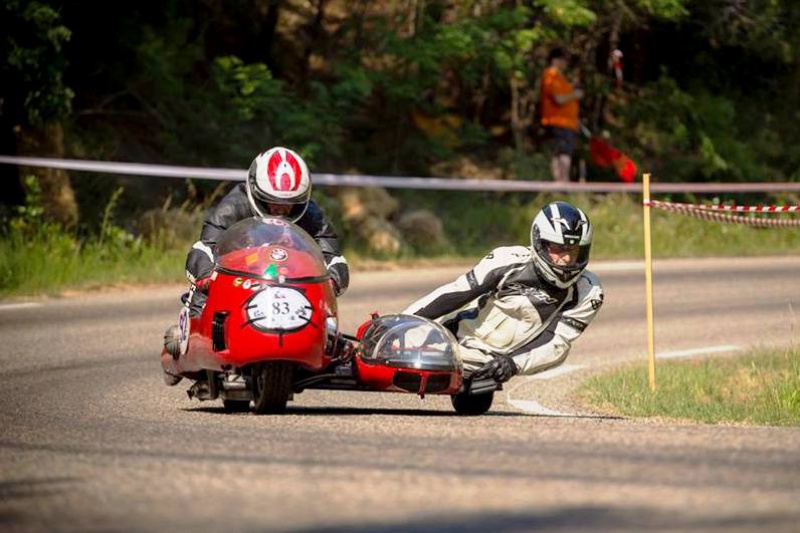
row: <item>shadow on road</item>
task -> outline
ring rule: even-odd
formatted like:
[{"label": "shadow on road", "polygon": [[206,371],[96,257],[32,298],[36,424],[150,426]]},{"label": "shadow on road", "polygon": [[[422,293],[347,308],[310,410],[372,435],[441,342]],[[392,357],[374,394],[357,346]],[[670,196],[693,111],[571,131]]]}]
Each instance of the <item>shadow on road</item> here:
[{"label": "shadow on road", "polygon": [[432,532],[482,533],[542,532],[564,532],[585,531],[602,532],[683,531],[724,532],[789,531],[800,517],[799,513],[763,515],[754,514],[722,517],[695,517],[646,508],[569,507],[536,513],[495,513],[452,517],[435,517],[416,519],[403,522],[339,525],[319,528],[290,530],[295,532],[336,533],[411,533]]},{"label": "shadow on road", "polygon": [[[435,418],[440,417],[450,418],[459,416],[456,412],[419,409],[376,408],[332,407],[319,407],[289,406],[284,414],[276,416],[367,416],[371,415],[392,416],[429,417]],[[215,414],[235,416],[251,416],[252,412],[234,413],[226,412],[222,406],[181,407],[181,410],[186,412]],[[518,417],[533,416],[523,413],[506,410],[492,411],[480,416],[485,417]],[[264,415],[268,417],[277,415]]]},{"label": "shadow on road", "polygon": [[12,500],[38,498],[57,494],[70,489],[73,484],[79,480],[75,478],[65,477],[53,477],[55,478],[31,479],[23,479],[4,481],[0,482],[0,502],[6,502]]},{"label": "shadow on road", "polygon": [[[268,416],[367,416],[371,415],[424,417],[435,418],[442,417],[447,418],[460,416],[454,411],[405,408],[387,408],[375,407],[371,408],[332,406],[305,406],[289,405],[285,413],[280,415],[264,415]],[[516,418],[521,417],[602,420],[628,420],[626,417],[614,415],[593,413],[559,413],[555,414],[523,412],[512,406],[502,404],[479,417],[502,418]],[[249,411],[241,412],[228,412],[220,405],[201,405],[203,406],[179,408],[182,412],[201,413],[232,416],[250,416],[254,413]]]},{"label": "shadow on road", "polygon": [[[366,443],[362,437],[355,436],[349,439],[321,441],[326,454],[308,445],[308,433],[289,439],[279,432],[275,438],[287,446],[264,451],[261,446],[235,453],[226,447],[204,446],[195,451],[176,447],[174,437],[170,438],[167,445],[150,443],[144,448],[126,437],[123,443],[25,443],[0,440],[0,449],[20,453],[42,452],[82,457],[144,460],[161,465],[244,465],[248,468],[280,466],[318,467],[327,469],[342,468],[352,471],[373,469],[389,476],[394,472],[418,472],[425,475],[456,476],[468,483],[484,480],[525,480],[532,489],[540,483],[564,481],[605,490],[616,485],[650,488],[655,484],[662,488],[710,490],[730,488],[733,472],[760,472],[747,482],[746,490],[752,493],[797,492],[797,481],[785,473],[796,471],[797,460],[791,454],[784,459],[764,457],[761,449],[738,448],[736,455],[709,456],[702,450],[684,450],[680,453],[650,448],[645,451],[627,443],[612,447],[594,445],[588,441],[569,444],[558,441],[535,442],[535,448],[520,448],[519,444],[495,443],[494,448],[510,455],[528,453],[533,450],[549,459],[534,469],[519,468],[516,461],[503,466],[466,460],[475,449],[475,442],[469,441],[462,444],[424,439],[417,443],[401,442],[394,437],[369,440],[369,446],[381,448],[386,454],[380,457],[353,454],[354,446]],[[44,482],[30,481],[26,482],[12,481],[0,486],[0,504],[13,498],[37,498],[46,494],[46,490],[63,491],[70,489],[71,478],[54,478]],[[666,467],[675,472],[694,472],[691,476],[660,476],[656,482],[629,467],[609,471],[586,468],[586,464],[609,461],[614,464],[639,465],[658,471]],[[445,448],[451,461],[435,463],[418,462],[418,454],[438,454],[441,448]],[[180,427],[180,440],[213,436],[205,425],[199,425],[196,433]],[[262,427],[256,425],[232,434],[266,437],[263,431]],[[800,507],[794,506],[794,516],[800,524]],[[230,436],[233,430],[229,428],[224,432]]]}]

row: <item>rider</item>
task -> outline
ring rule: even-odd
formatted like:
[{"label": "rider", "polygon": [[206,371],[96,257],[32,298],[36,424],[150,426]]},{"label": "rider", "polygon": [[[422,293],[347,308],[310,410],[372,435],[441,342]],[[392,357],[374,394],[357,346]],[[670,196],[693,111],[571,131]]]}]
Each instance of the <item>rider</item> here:
[{"label": "rider", "polygon": [[288,148],[274,147],[256,156],[250,166],[246,182],[235,186],[205,218],[200,238],[192,247],[186,261],[186,276],[193,285],[191,310],[193,314],[200,312],[205,301],[204,291],[210,280],[214,265],[213,248],[222,233],[236,222],[254,216],[277,216],[294,222],[314,239],[322,251],[335,293],[338,297],[345,292],[349,283],[349,270],[347,262],[341,253],[337,235],[326,218],[322,210],[311,198],[311,178],[306,164],[298,154]]},{"label": "rider", "polygon": [[493,250],[465,274],[414,302],[403,312],[437,320],[454,333],[459,342],[462,360],[469,379],[490,378],[500,384],[519,374],[533,374],[547,370],[563,363],[574,340],[581,335],[595,317],[603,302],[603,291],[599,278],[587,270],[593,231],[590,221],[582,210],[566,202],[553,202],[544,207],[531,222],[531,247],[516,246],[500,247]]}]

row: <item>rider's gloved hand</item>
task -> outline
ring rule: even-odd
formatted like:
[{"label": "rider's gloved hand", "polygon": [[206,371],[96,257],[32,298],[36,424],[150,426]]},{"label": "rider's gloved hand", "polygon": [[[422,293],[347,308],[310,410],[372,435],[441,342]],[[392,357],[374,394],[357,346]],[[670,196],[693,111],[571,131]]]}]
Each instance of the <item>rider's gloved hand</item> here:
[{"label": "rider's gloved hand", "polygon": [[328,264],[327,269],[331,280],[335,295],[339,297],[347,290],[349,283],[349,268],[345,260],[339,256],[337,256]]},{"label": "rider's gloved hand", "polygon": [[208,276],[195,280],[194,284],[197,289],[203,291],[207,291],[211,281],[211,278],[212,277]]},{"label": "rider's gloved hand", "polygon": [[340,294],[340,290],[335,278],[331,277],[329,281],[332,289],[334,293],[334,295],[338,297]]},{"label": "rider's gloved hand", "polygon": [[512,357],[505,355],[497,354],[492,361],[488,362],[471,374],[473,379],[479,379],[488,378],[493,379],[499,383],[503,383],[509,380],[521,371],[514,361]]},{"label": "rider's gloved hand", "polygon": [[201,241],[199,241],[194,244],[187,257],[185,266],[187,278],[191,283],[197,286],[198,281],[211,275],[214,267],[214,260],[213,253],[210,247]]},{"label": "rider's gloved hand", "polygon": [[339,337],[339,343],[337,357],[342,361],[349,361],[355,354],[357,350],[357,345],[352,341],[343,337]]}]

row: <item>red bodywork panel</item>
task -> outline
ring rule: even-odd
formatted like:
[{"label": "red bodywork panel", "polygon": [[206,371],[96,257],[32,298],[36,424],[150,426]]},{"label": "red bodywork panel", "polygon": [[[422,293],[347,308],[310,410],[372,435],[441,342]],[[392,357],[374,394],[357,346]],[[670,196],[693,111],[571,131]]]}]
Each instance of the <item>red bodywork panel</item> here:
[{"label": "red bodywork panel", "polygon": [[[380,364],[369,364],[360,358],[356,358],[359,380],[371,389],[376,391],[395,392],[409,392],[422,395],[429,394],[456,394],[462,385],[462,373],[452,371],[448,372],[424,370],[409,368],[395,368]],[[411,375],[418,376],[418,384],[415,388],[417,380],[409,377]],[[400,387],[397,383],[408,383],[407,387]],[[403,372],[402,379],[398,379],[398,372]],[[436,389],[430,388],[435,385]]]},{"label": "red bodywork panel", "polygon": [[[224,233],[215,250],[217,261],[207,292],[207,299],[200,318],[188,319],[188,307],[181,313],[181,355],[174,357],[165,350],[162,354],[162,365],[167,374],[197,379],[197,374],[207,371],[228,372],[260,362],[289,361],[313,373],[319,372],[328,376],[349,363],[340,361],[333,365],[333,341],[338,332],[334,322],[337,318],[337,302],[321,252],[315,242],[299,228],[287,222],[274,219],[253,219],[238,223]],[[374,323],[372,339],[388,339],[382,333],[400,325],[413,332],[419,327],[442,328],[425,319],[403,315],[375,315],[358,330],[356,353],[351,371],[338,380],[326,378],[303,388],[329,388],[429,394],[456,394],[462,386],[461,364],[456,354],[446,365],[429,355],[437,350],[454,350],[446,347],[457,342],[446,332],[438,337],[439,349],[428,345],[428,337],[422,335],[422,344],[388,344],[383,352],[366,355],[362,352],[365,331]]]},{"label": "red bodywork panel", "polygon": [[[455,394],[461,388],[463,381],[461,372],[417,369],[410,366],[397,367],[379,363],[357,356],[356,360],[358,380],[373,390],[389,392],[410,392],[422,395],[429,394]],[[378,313],[374,312],[371,319],[361,324],[357,330],[356,337],[360,342],[374,320],[379,319]],[[412,379],[412,375],[418,377]],[[399,371],[402,375],[398,376]]]},{"label": "red bodywork panel", "polygon": [[[223,365],[242,366],[262,361],[293,361],[311,370],[319,370],[330,363],[330,358],[323,353],[326,342],[325,318],[336,316],[336,301],[328,281],[300,285],[296,284],[270,284],[259,280],[226,274],[219,274],[209,290],[208,302],[201,317],[191,321],[189,349],[182,359],[181,372],[189,372],[201,369],[221,370]],[[302,293],[311,304],[310,319],[304,326],[297,330],[278,333],[260,330],[249,323],[246,306],[262,289],[253,292],[252,284],[256,282],[263,285],[294,289]],[[214,318],[217,313],[227,313],[223,328],[225,341],[225,349],[214,351],[212,332]],[[251,288],[243,287],[249,279]]]},{"label": "red bodywork panel", "polygon": [[292,361],[312,371],[320,370],[330,363],[331,357],[324,353],[327,338],[326,319],[337,316],[337,304],[321,254],[295,248],[291,236],[285,236],[285,242],[231,251],[220,258],[208,290],[208,297],[202,315],[190,321],[188,349],[175,363],[176,373],[188,373],[204,370],[219,371],[265,361]]}]

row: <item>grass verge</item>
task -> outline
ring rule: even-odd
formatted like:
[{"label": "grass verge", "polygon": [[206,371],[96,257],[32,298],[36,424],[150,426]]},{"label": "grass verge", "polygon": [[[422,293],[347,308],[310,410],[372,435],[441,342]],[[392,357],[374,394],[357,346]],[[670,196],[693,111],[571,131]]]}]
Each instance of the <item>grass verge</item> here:
[{"label": "grass verge", "polygon": [[758,349],[738,357],[718,358],[660,363],[657,368],[657,390],[650,392],[646,365],[627,366],[592,378],[577,392],[580,400],[604,412],[633,417],[656,417],[716,424],[731,423],[784,426],[800,426],[800,347],[792,347],[781,350]]},{"label": "grass verge", "polygon": [[[67,289],[81,289],[120,284],[184,282],[184,264],[191,242],[185,238],[165,237],[185,233],[200,235],[200,218],[165,216],[155,238],[143,239],[113,224],[113,211],[118,195],[113,197],[106,208],[100,234],[81,236],[44,221],[35,189],[29,204],[0,231],[0,298],[21,295],[56,294]],[[342,231],[345,253],[354,269],[405,268],[417,265],[472,265],[495,246],[528,243],[531,218],[556,195],[517,195],[455,191],[448,194],[440,193],[413,197],[414,207],[428,207],[440,217],[451,245],[447,250],[407,250],[394,257],[377,257],[362,249],[347,231]],[[704,221],[670,213],[655,211],[653,215],[653,242],[655,258],[796,254],[800,246],[800,231],[793,229],[763,229]],[[557,197],[579,205],[589,214],[594,226],[593,260],[624,259],[640,260],[643,256],[642,210],[637,198],[622,194],[601,195],[576,194]]]},{"label": "grass verge", "polygon": [[111,285],[180,282],[183,278],[183,266],[186,255],[185,250],[167,250],[134,242],[122,246],[116,245],[111,247],[97,240],[82,241],[62,232],[55,231],[25,238],[20,234],[14,234],[0,240],[0,297],[24,295],[55,295],[66,289],[93,289]]}]

